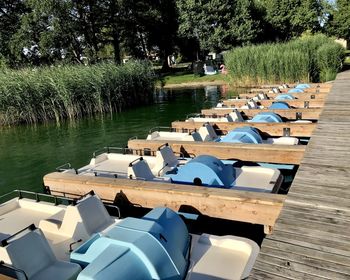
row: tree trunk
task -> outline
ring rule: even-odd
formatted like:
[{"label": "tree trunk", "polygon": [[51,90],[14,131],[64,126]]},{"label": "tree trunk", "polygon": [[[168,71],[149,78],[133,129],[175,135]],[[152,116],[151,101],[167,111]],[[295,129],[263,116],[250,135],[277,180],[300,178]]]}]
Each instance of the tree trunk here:
[{"label": "tree trunk", "polygon": [[114,52],[114,60],[116,64],[121,64],[120,46],[119,35],[117,31],[115,30],[113,30],[113,36],[112,34],[113,39],[112,44],[113,44]]}]

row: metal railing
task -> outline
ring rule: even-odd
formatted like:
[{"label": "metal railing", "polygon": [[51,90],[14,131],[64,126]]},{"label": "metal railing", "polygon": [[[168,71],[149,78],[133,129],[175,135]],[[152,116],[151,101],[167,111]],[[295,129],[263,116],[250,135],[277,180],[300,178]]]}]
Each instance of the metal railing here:
[{"label": "metal railing", "polygon": [[10,192],[0,196],[0,203],[2,203],[9,200],[13,198],[20,198],[18,199],[26,198],[33,199],[37,202],[43,201],[50,202],[54,203],[55,205],[64,204],[71,204],[73,203],[73,199],[62,196],[58,196],[44,193],[39,193],[30,191],[22,190],[14,190]]},{"label": "metal railing", "polygon": [[104,153],[110,154],[109,153],[127,154],[135,154],[140,155],[140,151],[142,150],[136,149],[127,148],[115,147],[103,147],[93,152],[93,158],[95,158],[100,155]]}]

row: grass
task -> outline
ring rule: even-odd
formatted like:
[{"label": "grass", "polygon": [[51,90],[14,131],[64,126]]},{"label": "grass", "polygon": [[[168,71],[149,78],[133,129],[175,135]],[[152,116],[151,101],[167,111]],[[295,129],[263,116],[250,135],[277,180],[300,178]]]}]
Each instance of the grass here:
[{"label": "grass", "polygon": [[307,82],[322,82],[333,79],[341,68],[345,55],[345,50],[331,38],[321,35],[317,35],[298,39],[285,43],[266,44],[236,48],[225,54],[225,64],[229,72],[231,79],[231,84],[238,86],[247,86],[264,84],[287,83],[291,83],[300,81]]},{"label": "grass", "polygon": [[192,74],[184,72],[179,72],[181,73],[177,73],[169,74],[164,76],[158,81],[158,85],[168,86],[175,85],[183,84],[198,83],[217,82],[220,83],[227,83],[228,81],[227,75],[220,74],[203,76],[199,76]]},{"label": "grass", "polygon": [[155,75],[149,64],[144,62],[130,62],[123,66],[117,66],[113,64],[102,64],[91,66],[70,66],[16,70],[3,69],[0,73],[0,126],[22,123],[36,123],[50,120],[75,119],[87,115],[118,112],[124,108],[146,103],[152,100],[155,81]]}]

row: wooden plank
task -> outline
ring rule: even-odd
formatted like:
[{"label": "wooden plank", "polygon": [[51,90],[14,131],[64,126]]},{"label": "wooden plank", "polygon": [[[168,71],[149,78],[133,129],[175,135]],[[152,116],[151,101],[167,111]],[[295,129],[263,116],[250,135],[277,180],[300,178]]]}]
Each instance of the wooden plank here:
[{"label": "wooden plank", "polygon": [[[315,83],[305,82],[312,88],[331,88],[334,84],[333,80],[332,82],[320,83]],[[278,87],[282,85],[283,84],[266,84],[260,85],[262,84],[253,87],[255,87],[255,88],[259,87],[260,88],[269,88]],[[299,83],[288,83],[289,88],[293,88],[297,86]],[[343,73],[338,73],[337,77],[337,81],[339,76],[343,76]],[[304,82],[300,82],[300,83],[304,83]]]},{"label": "wooden plank", "polygon": [[[284,118],[285,118],[289,120],[294,120],[298,119],[297,114],[301,114],[301,119],[306,120],[318,120],[322,110],[321,108],[300,108],[296,109],[290,108],[292,109],[278,109],[274,110],[264,109],[240,109],[238,110],[246,116],[246,117],[251,118],[258,114],[258,113],[265,112],[273,112]],[[223,116],[232,112],[232,109],[228,108],[229,109],[204,109],[200,112],[206,116],[212,116],[214,113],[218,116]]]},{"label": "wooden plank", "polygon": [[144,140],[137,139],[128,141],[128,147],[134,149],[142,149],[140,150],[149,149],[155,152],[163,143],[168,143],[175,152],[178,153],[200,155],[212,155],[221,159],[237,159],[245,161],[262,162],[285,164],[299,164],[303,156],[306,146],[299,145],[291,146],[283,145],[261,144],[256,145],[252,144],[227,143],[209,142],[172,141],[156,140]]},{"label": "wooden plank", "polygon": [[[313,262],[313,259],[306,257],[303,258],[299,256],[298,260],[298,256],[294,256],[293,252],[289,252],[286,254],[284,254],[275,250],[271,250],[267,249],[266,252],[260,253],[259,258],[259,262],[262,262],[270,264],[274,264],[279,267],[288,270],[290,274],[288,275],[292,276],[293,274],[298,275],[302,273],[308,276],[307,280],[311,276],[328,279],[334,279],[345,280],[349,279],[350,275],[341,271],[342,269],[341,267],[337,267],[338,271],[333,271],[332,269],[328,269],[317,263]],[[280,256],[273,255],[274,253]]]},{"label": "wooden plank", "polygon": [[260,257],[259,260],[255,263],[254,268],[254,270],[260,270],[270,274],[274,275],[272,279],[278,279],[286,277],[289,279],[304,279],[313,280],[328,279],[330,278],[321,277],[314,275],[310,275],[309,273],[294,271],[291,270],[290,267],[286,266],[286,262],[284,263],[280,261],[280,262],[273,260],[269,260],[269,262],[266,262],[260,261]]},{"label": "wooden plank", "polygon": [[[316,127],[316,123],[292,123],[288,122],[280,123],[270,123],[236,122],[230,122],[224,123],[216,122],[210,122],[215,128],[224,132],[230,131],[238,127],[247,126],[247,125],[252,126],[258,129],[267,136],[280,137],[284,135],[283,131],[286,128],[290,130],[290,136],[297,137],[310,137]],[[172,127],[178,131],[186,131],[191,130],[198,129],[206,123],[202,122],[186,122],[176,121],[172,123]]]},{"label": "wooden plank", "polygon": [[335,224],[331,222],[326,224],[316,221],[308,220],[304,215],[304,219],[297,219],[283,213],[279,218],[275,228],[277,230],[292,232],[299,235],[313,235],[323,240],[328,240],[332,241],[335,240],[339,240],[342,244],[346,244],[350,247],[350,238],[348,235],[348,231],[350,224],[349,222],[344,222],[344,225]]},{"label": "wooden plank", "polygon": [[251,280],[265,280],[278,279],[283,280],[287,279],[291,280],[290,279],[294,280],[294,279],[287,277],[285,277],[281,275],[276,275],[275,273],[268,271],[270,272],[263,271],[256,268],[253,268],[253,269],[250,276],[246,279]]},{"label": "wooden plank", "polygon": [[293,201],[287,200],[285,204],[284,212],[288,213],[290,215],[294,215],[298,218],[302,218],[300,216],[306,217],[307,216],[310,221],[314,221],[314,220],[326,223],[344,224],[350,221],[350,212],[343,209],[327,208],[323,209],[316,206],[318,205],[304,205],[302,208],[298,205],[293,203]]},{"label": "wooden plank", "polygon": [[269,238],[278,242],[286,242],[300,246],[311,248],[315,250],[323,251],[335,254],[344,256],[348,258],[350,257],[350,248],[348,243],[345,243],[340,240],[328,240],[321,237],[320,239],[317,235],[313,235],[312,231],[308,234],[297,234],[292,231],[286,230],[288,231],[277,230],[275,229],[273,234]]},{"label": "wooden plank", "polygon": [[[326,93],[309,93],[306,92],[302,93],[288,93],[293,96],[299,100],[324,100],[327,98],[328,94],[328,92]],[[253,92],[255,93],[242,93],[238,95],[240,98],[245,99],[249,99],[253,98],[257,96],[257,92]],[[274,100],[280,94],[265,92],[265,93],[270,99]]]},{"label": "wooden plank", "polygon": [[[322,93],[328,93],[330,90],[330,88],[328,88],[322,87],[318,88],[313,87],[311,88],[302,89],[304,93],[311,93],[315,94]],[[268,92],[272,91],[273,88],[271,87],[269,88],[254,88],[249,90],[249,92],[254,93],[264,92]],[[294,88],[288,88],[286,89],[280,89],[281,93],[288,93],[289,89],[290,90]]]},{"label": "wooden plank", "polygon": [[166,183],[159,182],[97,177],[54,172],[44,176],[44,182],[45,186],[49,186],[53,194],[56,192],[70,193],[81,195],[93,190],[103,199],[109,200],[113,200],[118,192],[123,192],[132,203],[139,204],[145,207],[153,208],[159,206],[164,206],[169,207],[177,211],[181,205],[190,205],[203,214],[215,217],[264,225],[269,227],[273,227],[281,209],[285,198],[283,195],[240,191],[216,188],[209,188]]},{"label": "wooden plank", "polygon": [[[347,257],[339,255],[335,255],[329,252],[325,251],[316,250],[312,248],[305,247],[293,244],[286,242],[281,242],[269,239],[268,236],[263,242],[264,251],[268,252],[272,249],[278,251],[289,253],[293,252],[293,255],[298,255],[303,257],[307,257],[314,260],[314,262],[318,262],[323,265],[328,266],[332,266],[340,268],[344,267],[344,271],[349,271],[350,267],[350,264]],[[278,256],[277,252],[275,256]]]},{"label": "wooden plank", "polygon": [[[284,102],[295,108],[320,108],[324,106],[325,100],[307,99],[309,100],[304,99],[306,100],[281,100]],[[246,105],[249,100],[250,99],[238,99],[236,100],[230,99],[226,100],[222,100],[223,104],[229,107],[234,107],[238,108],[243,106]],[[275,100],[259,100],[257,101],[258,105],[261,105],[267,108],[277,101]]]}]

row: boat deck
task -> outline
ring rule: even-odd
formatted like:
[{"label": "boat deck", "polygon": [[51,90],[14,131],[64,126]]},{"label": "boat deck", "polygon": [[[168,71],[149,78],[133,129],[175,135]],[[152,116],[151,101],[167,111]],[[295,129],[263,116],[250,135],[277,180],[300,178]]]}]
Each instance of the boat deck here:
[{"label": "boat deck", "polygon": [[275,225],[274,233],[266,237],[262,244],[261,252],[249,279],[350,279],[350,158],[349,140],[350,136],[350,70],[338,75],[329,94],[317,126],[306,149],[305,154],[287,197],[279,217]]}]

